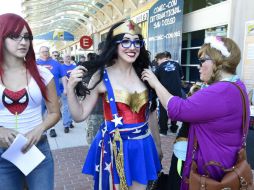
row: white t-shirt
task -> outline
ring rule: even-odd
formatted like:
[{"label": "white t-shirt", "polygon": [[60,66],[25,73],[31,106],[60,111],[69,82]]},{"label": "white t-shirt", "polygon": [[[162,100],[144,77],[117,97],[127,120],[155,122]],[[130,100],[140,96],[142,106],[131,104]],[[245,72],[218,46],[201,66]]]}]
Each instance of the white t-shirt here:
[{"label": "white t-shirt", "polygon": [[[39,87],[34,79],[35,78],[31,78],[27,87],[23,89],[16,92],[9,90],[4,86],[0,84],[0,126],[4,126],[4,127],[16,130],[21,133],[24,134],[30,131],[42,122],[42,115],[41,111],[42,99],[43,98]],[[43,79],[46,86],[52,80],[53,76],[48,69],[41,66],[37,66],[40,74]]]}]

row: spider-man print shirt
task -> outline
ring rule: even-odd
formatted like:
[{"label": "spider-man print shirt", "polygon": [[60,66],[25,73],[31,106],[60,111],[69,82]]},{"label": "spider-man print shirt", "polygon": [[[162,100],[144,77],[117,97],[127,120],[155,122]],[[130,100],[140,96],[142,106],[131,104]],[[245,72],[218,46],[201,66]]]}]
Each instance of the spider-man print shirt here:
[{"label": "spider-man print shirt", "polygon": [[[4,85],[0,84],[0,126],[4,126],[4,127],[16,130],[19,132],[24,134],[31,130],[35,127],[42,123],[42,116],[41,107],[43,99],[40,89],[35,80],[31,78],[28,84],[28,86],[17,91],[13,91],[5,87]],[[44,80],[45,86],[49,83],[54,76],[46,69],[38,65],[38,67],[40,74]]]}]

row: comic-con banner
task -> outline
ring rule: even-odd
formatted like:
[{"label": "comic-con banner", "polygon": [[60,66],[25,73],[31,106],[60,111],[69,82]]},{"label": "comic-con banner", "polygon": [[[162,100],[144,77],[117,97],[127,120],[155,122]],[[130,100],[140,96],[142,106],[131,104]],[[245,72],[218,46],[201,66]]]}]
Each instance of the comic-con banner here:
[{"label": "comic-con banner", "polygon": [[183,6],[184,0],[158,0],[158,2],[154,4],[149,11],[149,15],[148,28],[149,26],[148,35],[148,49],[151,53],[152,59],[158,52],[168,51],[172,54],[172,59],[180,63],[181,59],[182,32],[183,12]]}]

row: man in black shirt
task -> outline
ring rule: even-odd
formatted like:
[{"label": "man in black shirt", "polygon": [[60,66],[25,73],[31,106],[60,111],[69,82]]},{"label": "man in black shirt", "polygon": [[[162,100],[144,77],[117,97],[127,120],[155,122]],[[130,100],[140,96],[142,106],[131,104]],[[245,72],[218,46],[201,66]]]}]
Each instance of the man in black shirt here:
[{"label": "man in black shirt", "polygon": [[[166,51],[162,53],[158,53],[155,57],[156,60],[158,64],[156,71],[155,70],[156,75],[161,83],[172,95],[181,97],[182,96],[181,87],[181,80],[183,76],[182,70],[180,66],[177,62],[171,60],[171,53]],[[160,133],[165,135],[167,134],[168,126],[168,118],[166,110],[163,107],[160,102],[159,107],[159,119]],[[171,125],[170,129],[174,134],[177,130],[178,126],[176,125],[177,121],[171,121]]]}]

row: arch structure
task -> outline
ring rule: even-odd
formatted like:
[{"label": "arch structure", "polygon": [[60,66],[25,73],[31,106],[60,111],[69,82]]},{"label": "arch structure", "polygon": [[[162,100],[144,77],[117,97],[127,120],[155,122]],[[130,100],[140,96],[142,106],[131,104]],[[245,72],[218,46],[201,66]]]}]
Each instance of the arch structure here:
[{"label": "arch structure", "polygon": [[74,35],[75,42],[79,40],[81,36],[86,35],[91,35],[95,33],[99,33],[104,30],[108,28],[115,23],[130,17],[131,13],[135,11],[151,0],[42,0],[22,0],[22,12],[25,18],[31,26],[34,36],[41,35],[51,31],[65,31],[70,33]]}]

